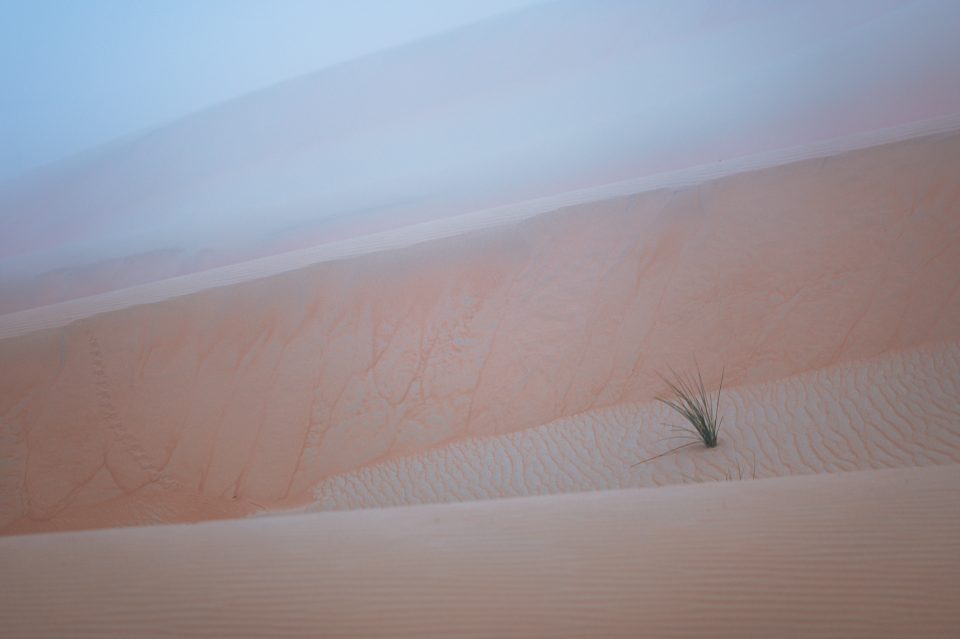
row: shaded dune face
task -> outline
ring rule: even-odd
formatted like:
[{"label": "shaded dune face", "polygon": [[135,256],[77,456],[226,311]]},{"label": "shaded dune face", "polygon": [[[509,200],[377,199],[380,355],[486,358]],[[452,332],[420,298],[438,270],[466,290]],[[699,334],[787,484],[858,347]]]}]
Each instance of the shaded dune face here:
[{"label": "shaded dune face", "polygon": [[[960,419],[956,389],[960,326],[960,134],[936,136],[730,177],[686,189],[652,192],[560,210],[520,224],[316,267],[96,316],[66,326],[0,341],[0,525],[9,532],[200,520],[310,504],[318,494],[320,507],[343,507],[718,478],[754,462],[761,476],[956,461]],[[731,391],[725,440],[717,451],[690,451],[631,470],[623,467],[656,448],[664,415],[643,404],[664,390],[659,373],[690,369],[696,361],[713,388],[723,367]],[[497,438],[522,444],[516,464],[494,459],[490,471],[525,475],[469,487],[467,475],[430,484],[429,476],[447,474],[450,451],[496,458]],[[597,435],[583,440],[584,463],[558,452],[555,435],[571,429]],[[537,467],[553,467],[538,486]],[[616,456],[599,451],[618,445]]]}]

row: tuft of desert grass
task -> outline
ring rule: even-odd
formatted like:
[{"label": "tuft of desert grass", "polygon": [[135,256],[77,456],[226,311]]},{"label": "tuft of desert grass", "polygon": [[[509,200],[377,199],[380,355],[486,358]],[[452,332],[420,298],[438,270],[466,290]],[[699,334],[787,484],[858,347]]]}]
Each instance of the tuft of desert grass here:
[{"label": "tuft of desert grass", "polygon": [[662,378],[672,392],[672,397],[665,398],[661,397],[655,399],[677,412],[685,419],[687,425],[677,429],[702,443],[708,448],[716,447],[722,418],[719,414],[719,403],[723,380],[723,371],[715,399],[706,391],[699,366],[696,371],[696,378],[679,374],[671,370],[673,380]]},{"label": "tuft of desert grass", "polygon": [[685,447],[700,443],[709,449],[717,446],[722,417],[719,413],[719,404],[723,381],[723,370],[715,399],[706,389],[698,366],[696,376],[680,374],[671,369],[672,379],[661,377],[671,392],[670,397],[657,397],[656,400],[672,409],[683,417],[686,423],[682,426],[674,426],[674,430],[677,434],[669,439],[689,439],[690,441],[653,457],[637,462],[634,466],[653,460]]}]

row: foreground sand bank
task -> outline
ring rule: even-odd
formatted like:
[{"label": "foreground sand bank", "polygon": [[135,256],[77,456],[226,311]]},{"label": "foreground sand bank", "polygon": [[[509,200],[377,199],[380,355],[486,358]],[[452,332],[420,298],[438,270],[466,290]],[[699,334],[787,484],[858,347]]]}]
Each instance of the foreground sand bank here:
[{"label": "foreground sand bank", "polygon": [[956,637],[960,618],[960,465],[941,467],[862,472],[454,504],[6,538],[0,539],[0,612],[5,632],[18,637],[157,637],[470,636],[842,637]]}]

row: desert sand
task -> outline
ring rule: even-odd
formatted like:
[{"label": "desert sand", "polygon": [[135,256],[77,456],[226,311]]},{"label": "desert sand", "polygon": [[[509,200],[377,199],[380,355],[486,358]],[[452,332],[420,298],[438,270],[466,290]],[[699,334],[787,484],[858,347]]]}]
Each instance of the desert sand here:
[{"label": "desert sand", "polygon": [[0,538],[0,565],[3,569],[0,616],[10,637],[172,637],[195,636],[250,637],[453,637],[777,637],[949,637],[960,624],[960,535],[960,465],[902,469],[438,505],[130,529]]},{"label": "desert sand", "polygon": [[626,403],[564,417],[546,425],[506,435],[472,439],[391,460],[325,479],[317,485],[309,510],[365,508],[671,484],[960,463],[960,342],[933,344],[838,365],[771,382],[743,386],[723,392],[723,434],[716,450],[697,445],[641,464],[636,463],[674,448],[679,443],[672,427],[684,424],[677,415],[658,402]]},{"label": "desert sand", "polygon": [[[948,131],[823,157],[577,203],[463,234],[445,232],[399,246],[250,277],[264,262],[251,263],[237,280],[206,288],[189,279],[168,280],[158,286],[0,318],[0,560],[0,623],[11,636],[637,636],[784,636],[952,636],[960,626],[960,241],[960,133]],[[669,449],[669,428],[677,419],[653,399],[664,392],[663,372],[697,368],[715,390],[723,370],[723,428],[717,449],[687,448],[636,466],[636,462]]]},{"label": "desert sand", "polygon": [[[512,224],[388,251],[378,252],[89,317],[64,326],[0,340],[0,423],[4,439],[0,523],[7,533],[196,520],[310,505],[318,486],[336,476],[475,438],[501,436],[619,405],[648,402],[664,389],[659,374],[698,364],[713,387],[724,369],[728,388],[775,383],[727,418],[731,434],[749,427],[749,441],[728,440],[744,460],[756,454],[762,475],[956,462],[956,341],[960,339],[960,134],[948,133],[726,177],[690,187],[657,190],[564,208]],[[640,416],[623,424],[640,442],[607,471],[621,477],[615,485],[645,486],[679,479],[668,459],[624,477],[623,464],[654,449],[661,428]],[[925,440],[923,450],[901,451],[868,438],[872,414],[910,441]],[[886,412],[869,409],[869,389],[857,377],[877,368],[891,400]],[[816,376],[779,388],[778,380],[847,364],[863,367],[822,373],[843,380],[823,391],[808,391]],[[356,503],[370,488],[356,485],[357,495],[338,496],[336,503]],[[766,423],[750,411],[775,403]],[[546,439],[536,459],[552,456]],[[871,442],[858,446],[839,442],[846,437]],[[814,426],[793,431],[800,418]],[[937,403],[923,401],[936,390]]]}]

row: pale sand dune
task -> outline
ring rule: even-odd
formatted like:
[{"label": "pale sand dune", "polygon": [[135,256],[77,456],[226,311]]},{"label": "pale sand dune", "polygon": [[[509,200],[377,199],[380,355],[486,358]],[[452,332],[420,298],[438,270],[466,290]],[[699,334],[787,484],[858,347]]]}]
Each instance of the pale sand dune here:
[{"label": "pale sand dune", "polygon": [[[0,631],[3,637],[834,637],[960,637],[960,90],[949,62],[959,50],[950,0],[728,6],[690,5],[683,38],[638,3],[553,2],[289,82],[0,185]],[[675,415],[652,399],[665,390],[660,374],[700,366],[713,389],[725,369],[720,447],[669,451]],[[691,60],[695,72],[663,73],[657,59]],[[823,91],[801,90],[812,77]]]},{"label": "pale sand dune", "polygon": [[634,464],[683,443],[675,440],[669,424],[682,425],[677,415],[658,403],[623,404],[559,419],[553,423],[515,433],[460,442],[417,455],[392,460],[322,481],[315,490],[315,503],[306,510],[363,508],[660,485],[705,481],[960,463],[960,341],[886,354],[876,358],[843,364],[777,381],[723,391],[721,413],[723,417],[720,445],[711,451],[702,446],[690,447],[642,464]]},{"label": "pale sand dune", "polygon": [[[0,341],[0,527],[13,531],[199,520],[310,503],[317,483],[336,475],[469,438],[507,434],[615,404],[646,401],[662,390],[658,372],[691,366],[694,354],[712,384],[726,365],[728,385],[759,384],[899,350],[960,340],[960,134],[944,134],[725,178],[693,187],[658,191],[579,205],[499,228],[336,262],[97,316],[63,327]],[[927,368],[918,382],[905,369],[901,397],[921,395],[945,383]],[[838,457],[822,469],[887,466],[884,445],[871,443],[868,462],[847,465]],[[809,409],[803,385],[788,398],[793,417]],[[856,398],[847,395],[835,398],[841,408]],[[905,453],[895,463],[916,463]]]},{"label": "pale sand dune", "polygon": [[960,625],[960,465],[904,469],[362,511],[158,527],[0,538],[0,616],[9,637],[488,637],[845,637],[953,637]]}]

